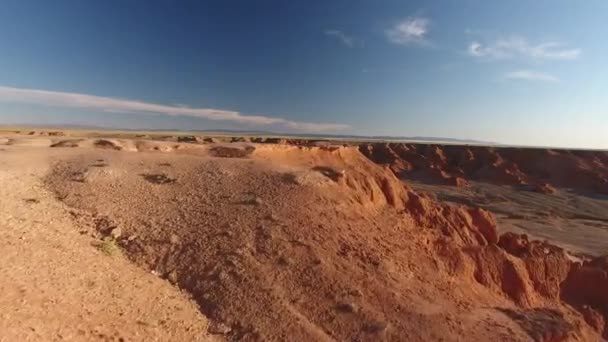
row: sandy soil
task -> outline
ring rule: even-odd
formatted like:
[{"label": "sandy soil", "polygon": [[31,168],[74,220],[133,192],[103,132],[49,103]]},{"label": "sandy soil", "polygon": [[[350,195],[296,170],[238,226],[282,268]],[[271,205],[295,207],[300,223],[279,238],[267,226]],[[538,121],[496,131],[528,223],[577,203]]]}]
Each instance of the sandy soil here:
[{"label": "sandy soil", "polygon": [[[6,306],[25,311],[25,317],[41,317],[32,339],[45,340],[54,338],[59,330],[78,326],[69,320],[105,327],[104,334],[136,341],[152,334],[161,340],[194,340],[206,337],[205,330],[230,340],[363,341],[600,341],[605,329],[603,305],[608,302],[600,262],[580,265],[569,251],[514,235],[499,236],[497,230],[509,220],[528,220],[527,215],[517,219],[507,212],[542,210],[531,205],[554,207],[561,198],[571,206],[557,210],[603,218],[604,199],[562,194],[549,202],[540,197],[524,201],[518,189],[505,187],[502,194],[510,199],[508,208],[490,197],[496,189],[480,187],[467,193],[443,193],[427,184],[414,184],[414,188],[437,194],[438,200],[419,194],[400,181],[391,170],[373,162],[355,146],[335,146],[277,141],[263,144],[214,142],[201,139],[151,141],[142,139],[7,135],[0,156],[8,216],[3,238],[8,246],[20,246],[21,230],[31,231],[26,248],[39,257],[21,258],[23,247],[13,247],[14,257],[2,260],[2,268],[31,268],[31,272],[5,271],[24,280],[0,279],[0,286],[17,288],[6,299]],[[2,320],[12,327],[13,337],[32,333],[27,319],[11,317]],[[50,308],[39,305],[23,306],[42,292],[34,285],[56,294]],[[94,245],[111,240],[125,258],[104,256]],[[598,255],[601,248],[587,238],[563,242]],[[446,205],[442,200],[458,204],[470,200],[498,212],[498,228],[491,212],[469,207]],[[106,284],[103,291],[91,291],[83,276],[93,277],[95,284]],[[106,309],[93,320],[86,320],[88,306]],[[60,249],[54,247],[57,242],[44,240],[53,235],[66,240]],[[58,233],[35,234],[41,226],[47,228],[57,226]],[[560,243],[568,234],[546,234]],[[141,313],[147,314],[146,324],[138,324]],[[178,288],[193,296],[198,308]],[[598,209],[581,211],[584,203]],[[26,292],[19,292],[19,284],[30,286]],[[585,289],[581,284],[595,283],[596,287]],[[581,220],[562,214],[563,219]]]},{"label": "sandy soil", "polygon": [[55,198],[54,194],[45,189],[41,180],[56,154],[44,148],[21,147],[3,147],[0,153],[0,249],[2,253],[0,260],[0,341],[142,341],[212,340],[207,334],[207,321],[187,295],[165,281],[133,265],[121,255],[108,256],[92,245],[93,240],[82,227],[75,225],[68,208]]}]

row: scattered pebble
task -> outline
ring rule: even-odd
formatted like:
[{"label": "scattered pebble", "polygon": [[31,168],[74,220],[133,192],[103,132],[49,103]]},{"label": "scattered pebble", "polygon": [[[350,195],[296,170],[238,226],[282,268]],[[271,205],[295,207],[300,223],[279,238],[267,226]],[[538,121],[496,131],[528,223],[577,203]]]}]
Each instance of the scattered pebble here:
[{"label": "scattered pebble", "polygon": [[348,313],[352,313],[357,312],[358,308],[357,308],[356,304],[347,302],[343,302],[336,305],[336,309],[340,311],[341,312]]},{"label": "scattered pebble", "polygon": [[230,333],[233,330],[229,326],[221,322],[213,321],[211,321],[208,327],[208,331],[210,334],[223,335]]},{"label": "scattered pebble", "polygon": [[164,174],[142,174],[142,177],[147,181],[154,184],[168,184],[175,183],[177,179],[168,176]]},{"label": "scattered pebble", "polygon": [[364,331],[368,333],[372,333],[377,334],[382,333],[388,329],[388,323],[379,321],[375,321],[377,322],[371,322],[365,325],[364,327]]},{"label": "scattered pebble", "polygon": [[173,234],[171,235],[169,240],[171,244],[176,245],[174,244],[179,244],[180,240],[179,236],[175,235],[177,234]]},{"label": "scattered pebble", "polygon": [[224,271],[220,271],[217,275],[219,281],[225,283],[226,283],[230,280],[230,276]]},{"label": "scattered pebble", "polygon": [[285,256],[280,256],[278,259],[278,263],[283,266],[287,266],[291,264],[292,264],[292,260],[289,258]]},{"label": "scattered pebble", "polygon": [[277,216],[273,213],[271,213],[267,215],[266,218],[267,219],[271,221],[275,222],[279,220]]},{"label": "scattered pebble", "polygon": [[122,233],[122,229],[120,227],[116,227],[111,230],[110,235],[112,238],[117,239],[121,237]]},{"label": "scattered pebble", "polygon": [[176,271],[174,270],[167,274],[167,278],[172,284],[176,284],[178,281],[178,275]]},{"label": "scattered pebble", "polygon": [[357,289],[353,289],[349,291],[349,295],[350,294],[357,297],[361,297],[363,296],[363,292],[362,294],[361,290]]}]

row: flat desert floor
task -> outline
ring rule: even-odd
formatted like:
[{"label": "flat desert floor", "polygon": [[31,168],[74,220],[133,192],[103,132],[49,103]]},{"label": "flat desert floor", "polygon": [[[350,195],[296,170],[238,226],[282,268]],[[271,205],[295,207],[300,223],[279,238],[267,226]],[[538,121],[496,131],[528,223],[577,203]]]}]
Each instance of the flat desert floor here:
[{"label": "flat desert floor", "polygon": [[482,182],[471,182],[470,186],[464,187],[447,187],[443,185],[429,184],[414,180],[409,180],[408,184],[417,191],[431,193],[439,200],[458,205],[470,205],[479,206],[489,210],[496,215],[500,232],[514,232],[520,234],[527,234],[534,239],[546,240],[574,252],[600,256],[608,253],[608,195],[579,192],[573,189],[561,189],[550,195],[528,191],[516,186],[491,184]]},{"label": "flat desert floor", "polygon": [[[548,174],[522,164],[516,171],[505,160],[517,160],[507,153],[492,162],[491,175],[483,165],[457,164],[444,155],[441,172],[425,172],[441,165],[429,151],[422,159],[417,147],[393,147],[401,153],[386,153],[384,144],[326,142],[267,138],[124,135],[40,131],[0,133],[0,245],[4,254],[0,261],[0,340],[200,341],[213,340],[278,341],[599,341],[608,334],[608,261],[602,257],[608,249],[608,199],[602,183],[603,152],[578,157],[576,167],[586,169],[586,161],[596,166],[588,172],[590,181],[568,182],[567,176]],[[505,183],[503,168],[519,183]]]}]

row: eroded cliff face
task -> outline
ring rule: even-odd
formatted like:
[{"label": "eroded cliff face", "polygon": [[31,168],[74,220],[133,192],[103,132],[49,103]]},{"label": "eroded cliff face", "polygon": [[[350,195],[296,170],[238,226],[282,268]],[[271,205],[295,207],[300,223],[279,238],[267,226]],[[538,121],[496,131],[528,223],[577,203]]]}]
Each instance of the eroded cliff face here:
[{"label": "eroded cliff face", "polygon": [[608,152],[600,151],[556,150],[520,148],[500,148],[476,146],[422,145],[399,143],[373,143],[360,145],[361,152],[375,162],[388,165],[398,175],[415,175],[448,185],[466,186],[466,180],[477,180],[510,185],[529,185],[531,190],[552,193],[552,186],[574,188],[595,192],[608,193]]},{"label": "eroded cliff face", "polygon": [[[489,289],[510,299],[520,307],[530,309],[554,306],[570,305],[578,310],[588,325],[608,339],[608,264],[606,257],[590,258],[581,260],[562,249],[547,242],[531,241],[523,234],[506,233],[498,237],[496,223],[492,214],[482,209],[457,207],[445,207],[426,198],[413,195],[411,202],[407,201],[406,212],[417,220],[419,224],[438,229],[446,236],[445,240],[438,240],[435,246],[436,254],[449,273],[481,284]],[[563,340],[543,337],[542,341],[559,341]],[[565,331],[557,335],[564,339],[568,336]]]},{"label": "eroded cliff face", "polygon": [[[359,148],[371,160],[383,162],[380,167],[372,167],[352,149],[341,147],[335,154],[342,162],[344,173],[339,173],[333,180],[348,188],[365,204],[366,199],[375,205],[388,205],[400,210],[414,221],[417,226],[441,231],[445,238],[437,241],[437,254],[451,272],[463,277],[468,277],[492,290],[505,296],[521,307],[530,309],[550,305],[570,305],[577,309],[588,324],[600,334],[608,337],[606,322],[608,318],[608,259],[604,257],[579,260],[563,249],[547,242],[531,241],[523,234],[506,233],[499,236],[495,217],[490,211],[475,207],[446,205],[423,194],[417,193],[398,180],[395,173],[412,171],[414,167],[435,170],[456,170],[458,175],[465,176],[471,175],[489,181],[511,184],[525,184],[550,179],[554,184],[597,190],[599,184],[604,184],[600,175],[607,160],[604,153],[583,153],[544,151],[508,150],[503,156],[490,148],[461,149],[456,155],[457,164],[450,160],[456,149],[449,147],[447,153],[437,146],[424,148],[424,155],[416,152],[417,148],[401,144],[392,148],[363,145]],[[566,331],[542,338],[548,341],[567,339]],[[394,163],[385,163],[387,156],[394,159]],[[405,160],[397,155],[407,155],[413,153]],[[580,175],[570,179],[575,173]],[[542,187],[550,187],[545,182]]]},{"label": "eroded cliff face", "polygon": [[[528,308],[540,307],[549,303],[555,305],[570,305],[577,309],[588,324],[599,333],[608,338],[608,262],[606,257],[590,258],[579,260],[563,249],[546,242],[532,241],[524,234],[506,233],[498,237],[495,217],[488,211],[478,208],[448,206],[408,189],[404,198],[404,213],[411,216],[418,225],[440,230],[449,239],[438,242],[437,250],[449,270],[455,274],[471,278],[494,291],[508,297],[521,307]],[[461,178],[475,179],[514,185],[534,184],[541,188],[534,190],[549,193],[554,191],[547,181],[558,186],[581,188],[592,191],[606,191],[606,179],[608,160],[606,152],[593,152],[509,149],[499,153],[491,148],[461,148],[396,144],[360,145],[361,152],[376,162],[387,166],[395,175],[421,170],[430,176],[454,185],[465,182],[452,180]]]}]

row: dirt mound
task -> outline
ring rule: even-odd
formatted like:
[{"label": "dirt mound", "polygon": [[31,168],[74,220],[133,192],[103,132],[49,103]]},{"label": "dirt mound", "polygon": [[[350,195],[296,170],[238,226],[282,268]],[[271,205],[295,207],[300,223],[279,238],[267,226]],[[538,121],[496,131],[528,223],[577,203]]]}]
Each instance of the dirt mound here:
[{"label": "dirt mound", "polygon": [[104,139],[99,139],[95,141],[94,140],[93,144],[95,147],[105,149],[122,150],[123,148],[120,143],[119,143],[115,141]]},{"label": "dirt mound", "polygon": [[216,138],[212,137],[205,137],[204,139],[203,137],[203,142],[208,143],[216,143],[220,142],[220,140]]},{"label": "dirt mound", "polygon": [[62,140],[54,143],[49,146],[51,147],[65,147],[72,148],[79,147],[79,143],[84,139],[71,139],[67,140]]},{"label": "dirt mound", "polygon": [[51,145],[52,143],[53,142],[49,139],[43,138],[9,138],[7,142],[6,141],[6,145],[19,146],[44,147],[47,147]]},{"label": "dirt mound", "polygon": [[64,136],[65,134],[64,132],[60,131],[51,131],[47,132],[41,132],[40,135],[53,136]]},{"label": "dirt mound", "polygon": [[532,184],[531,190],[546,193],[553,193],[551,186],[577,188],[583,190],[608,193],[608,152],[598,151],[556,150],[523,148],[500,148],[476,146],[428,145],[398,143],[360,144],[360,151],[377,163],[389,165],[392,171],[401,176],[418,177],[448,185],[464,186],[466,180],[480,180],[499,184],[516,185]]},{"label": "dirt mound", "polygon": [[119,151],[135,152],[139,151],[136,145],[136,141],[128,139],[96,139],[91,142],[91,146],[95,148]]},{"label": "dirt mound", "polygon": [[204,142],[204,138],[197,136],[178,136],[177,139],[178,142],[193,143],[199,143]]},{"label": "dirt mound", "polygon": [[376,209],[388,206],[401,210],[405,208],[406,192],[408,188],[391,172],[375,164],[361,154],[356,147],[348,147],[327,145],[318,147],[271,145],[259,145],[256,151],[255,156],[266,160],[274,165],[290,165],[308,171],[319,173],[335,182],[337,193],[342,194],[342,200],[346,203],[350,203]]},{"label": "dirt mound", "polygon": [[252,154],[255,150],[255,146],[249,145],[242,145],[233,144],[227,145],[215,146],[210,149],[211,154],[216,157],[229,158],[245,158]]}]

